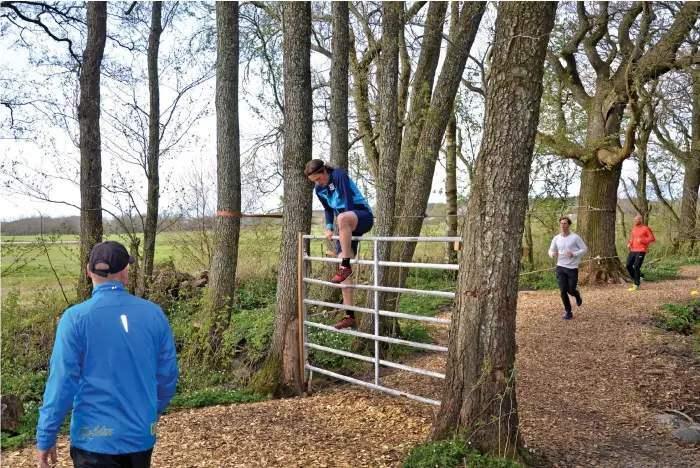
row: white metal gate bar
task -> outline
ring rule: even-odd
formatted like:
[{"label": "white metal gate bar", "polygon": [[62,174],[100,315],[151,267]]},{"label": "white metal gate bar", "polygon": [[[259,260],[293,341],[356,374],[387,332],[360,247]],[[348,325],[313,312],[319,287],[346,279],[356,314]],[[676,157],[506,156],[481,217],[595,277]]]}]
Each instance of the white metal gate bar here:
[{"label": "white metal gate bar", "polygon": [[422,402],[437,406],[440,406],[440,401],[435,400],[404,392],[379,385],[367,382],[320,368],[308,364],[304,367],[308,370],[313,371],[355,384],[367,387],[397,396],[402,396]]},{"label": "white metal gate bar", "polygon": [[[299,234],[299,304],[300,366],[303,371],[316,372],[342,380],[399,396],[403,396],[433,405],[440,405],[439,401],[415,395],[380,385],[380,365],[399,369],[437,378],[444,379],[445,375],[440,373],[379,359],[379,342],[399,344],[421,349],[443,352],[448,351],[447,347],[382,336],[379,333],[379,317],[385,316],[445,324],[449,324],[451,320],[379,310],[379,292],[424,295],[451,298],[456,297],[453,292],[386,287],[379,285],[379,266],[441,269],[454,271],[459,269],[457,265],[443,264],[378,261],[378,242],[461,242],[461,237],[352,237],[352,240],[373,242],[374,257],[372,261],[364,260],[351,260],[352,264],[373,265],[374,285],[345,285],[307,278],[307,262],[314,261],[340,263],[340,258],[310,257],[304,248],[304,240],[325,239],[325,237]],[[314,305],[374,314],[374,334],[341,329],[307,320],[307,305]],[[308,349],[315,349],[375,364],[375,372],[374,384],[313,366],[308,363]],[[374,309],[312,300],[308,299],[307,284],[312,284],[342,288],[374,291]],[[308,327],[374,340],[374,357],[365,356],[308,342]],[[338,240],[336,235],[331,239]]]},{"label": "white metal gate bar", "polygon": [[[380,310],[378,315],[399,318],[413,319],[413,320],[437,323],[445,324],[449,324],[452,322],[448,319],[443,319],[435,317],[425,316],[419,316],[389,311]],[[328,307],[334,307],[338,309],[366,313],[375,313],[374,309],[365,308],[356,306],[350,306],[328,302],[305,299],[304,304]]]},{"label": "white metal gate bar", "polygon": [[321,324],[316,322],[312,322],[307,320],[308,321],[304,321],[304,325],[329,331],[355,336],[361,338],[371,339],[380,342],[384,342],[393,344],[397,344],[434,351],[443,352],[447,352],[449,348],[441,346],[424,343],[416,342],[389,337],[382,336],[377,334],[373,335],[368,333],[361,332],[343,329],[337,329],[333,326]]},{"label": "white metal gate bar", "polygon": [[[424,268],[429,269],[437,269],[457,271],[459,267],[457,264],[444,264],[422,263],[399,262],[385,261],[380,261],[379,266]],[[307,261],[315,261],[333,263],[341,263],[341,259],[329,257],[316,257],[304,256],[303,259]],[[370,265],[374,265],[375,262],[371,260],[351,260],[350,264]]]},{"label": "white metal gate bar", "polygon": [[[323,351],[368,362],[374,363],[375,359],[371,357],[336,349],[323,346],[312,343],[306,343],[305,346],[309,348]],[[380,360],[380,364],[389,367],[415,372],[437,378],[445,379],[445,374],[435,372],[419,368],[415,368],[385,360]]]},{"label": "white metal gate bar", "polygon": [[[456,293],[450,292],[440,291],[420,290],[404,288],[386,287],[375,285],[349,285],[332,283],[327,281],[318,280],[310,278],[305,278],[302,280],[306,283],[333,287],[375,291],[376,293],[381,292],[388,292],[404,294],[413,294],[433,296],[449,298],[454,298]],[[378,264],[374,266],[378,269]]]}]

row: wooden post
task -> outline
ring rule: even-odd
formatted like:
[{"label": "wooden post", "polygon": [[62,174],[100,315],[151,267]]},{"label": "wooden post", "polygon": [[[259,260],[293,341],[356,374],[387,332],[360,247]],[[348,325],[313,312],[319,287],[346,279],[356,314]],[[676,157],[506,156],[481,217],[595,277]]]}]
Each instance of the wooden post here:
[{"label": "wooden post", "polygon": [[302,290],[303,280],[302,273],[303,251],[303,233],[299,231],[298,236],[298,325],[299,349],[300,379],[301,377],[303,383],[304,375],[304,363],[303,340],[303,322],[302,311],[303,303]]}]

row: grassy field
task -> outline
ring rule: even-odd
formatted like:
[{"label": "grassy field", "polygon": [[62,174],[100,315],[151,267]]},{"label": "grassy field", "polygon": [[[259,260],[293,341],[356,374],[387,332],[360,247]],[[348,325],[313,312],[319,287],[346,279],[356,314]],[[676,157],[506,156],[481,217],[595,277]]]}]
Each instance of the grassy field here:
[{"label": "grassy field", "polygon": [[[15,291],[28,292],[59,288],[58,281],[68,293],[73,293],[76,284],[80,266],[78,262],[79,244],[62,242],[76,242],[79,238],[74,235],[45,236],[43,243],[37,236],[2,237],[0,252],[2,259],[2,295]],[[273,223],[262,223],[242,229],[239,245],[238,276],[242,279],[266,276],[277,269],[281,236],[281,225]],[[166,232],[158,235],[156,245],[155,262],[172,261],[178,269],[192,273],[208,267],[214,243],[212,232]],[[444,243],[421,243],[416,250],[416,261],[442,261]],[[312,241],[311,250],[313,255],[325,256],[326,244],[322,241]],[[370,259],[372,255],[372,247],[369,242],[360,246],[360,257]],[[444,227],[438,226],[425,229],[424,235],[439,236],[444,234]],[[104,240],[116,240],[129,247],[129,237],[122,235],[108,235]],[[313,234],[321,235],[324,231],[322,227],[316,225]],[[32,242],[30,245],[11,244],[14,242]]]},{"label": "grassy field", "polygon": [[[77,242],[78,236],[52,233],[42,241],[36,236],[2,237],[0,252],[2,263],[2,298],[13,291],[34,292],[59,289],[59,280],[67,294],[73,294],[80,266],[78,262],[78,244],[61,242]],[[281,227],[279,223],[270,221],[246,226],[242,229],[239,247],[238,278],[249,279],[276,272],[280,247]],[[157,238],[155,262],[172,261],[178,269],[192,273],[208,267],[214,243],[213,232],[173,231],[159,234]],[[666,221],[662,217],[652,218],[651,225],[657,235],[657,243],[653,244],[645,263],[650,273],[647,280],[665,279],[674,274],[678,264],[694,261],[691,257],[668,258],[671,243],[669,230],[665,228]],[[554,265],[554,261],[546,255],[552,236],[557,233],[557,214],[538,215],[532,222],[535,265],[534,270],[546,269]],[[415,262],[443,262],[445,243],[418,243],[414,257]],[[551,273],[522,275],[521,280],[522,285],[549,288],[556,286]],[[425,224],[421,234],[425,236],[443,236],[445,231],[444,223],[432,221]],[[623,259],[626,254],[627,233],[620,227],[617,235],[618,251]],[[322,241],[312,241],[311,252],[313,256],[325,256],[326,244]],[[360,258],[372,258],[372,243],[360,243]],[[130,241],[126,235],[108,235],[105,239],[118,240],[129,247]],[[313,234],[323,234],[323,226],[315,221]],[[29,245],[10,244],[12,242],[29,242]],[[628,230],[632,226],[628,220]]]},{"label": "grassy field", "polygon": [[[16,291],[27,292],[59,288],[59,281],[67,292],[72,293],[75,288],[79,271],[79,245],[75,243],[61,243],[68,241],[78,241],[77,236],[60,235],[45,238],[43,242],[35,236],[18,236],[10,238],[3,237],[0,249],[2,257],[2,295]],[[178,269],[190,272],[195,272],[208,267],[210,256],[214,245],[213,232],[164,232],[157,237],[155,256],[154,262],[173,261]],[[281,228],[277,226],[257,226],[243,230],[240,238],[239,273],[240,277],[251,277],[271,271],[278,262]],[[130,243],[128,236],[111,235],[105,236],[105,240],[116,240],[129,247]],[[10,244],[11,242],[33,242],[29,245]]]}]

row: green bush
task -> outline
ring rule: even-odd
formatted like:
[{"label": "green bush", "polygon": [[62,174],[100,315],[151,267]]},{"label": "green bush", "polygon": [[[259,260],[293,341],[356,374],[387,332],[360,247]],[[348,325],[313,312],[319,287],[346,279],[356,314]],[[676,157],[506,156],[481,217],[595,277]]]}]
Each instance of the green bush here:
[{"label": "green bush", "polygon": [[1,326],[3,375],[5,366],[33,370],[47,370],[53,346],[56,328],[61,315],[68,307],[62,296],[45,291],[38,291],[30,297],[31,302],[17,292],[7,295],[2,301],[2,328]]},{"label": "green bush", "polygon": [[696,299],[683,304],[667,304],[660,307],[659,311],[653,314],[658,326],[663,329],[685,335],[700,334],[700,299]]},{"label": "green bush", "polygon": [[489,457],[478,453],[470,449],[468,443],[461,438],[457,438],[419,445],[411,450],[402,465],[403,468],[448,468],[465,466],[471,468],[517,468],[522,466],[520,463],[507,459]]}]

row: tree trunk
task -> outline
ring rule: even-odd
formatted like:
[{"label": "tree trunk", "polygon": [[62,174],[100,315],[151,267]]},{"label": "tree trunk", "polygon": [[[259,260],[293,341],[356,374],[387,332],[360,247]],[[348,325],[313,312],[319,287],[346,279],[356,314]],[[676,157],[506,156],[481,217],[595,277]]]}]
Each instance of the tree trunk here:
[{"label": "tree trunk", "polygon": [[[380,153],[377,178],[375,182],[377,199],[375,235],[382,237],[389,237],[393,235],[397,168],[399,157],[398,80],[399,34],[403,25],[401,19],[401,2],[383,2],[382,31],[382,49],[379,66],[382,70],[379,86],[379,100],[382,104],[379,109],[380,141]],[[379,242],[377,248],[378,261],[385,261],[390,257],[391,246],[390,242]],[[373,333],[375,316],[369,314],[363,314],[360,325],[360,330],[369,333]],[[389,301],[399,299],[394,295],[379,293],[381,309],[394,308],[395,304],[388,305]],[[380,320],[380,334],[384,335],[391,334],[393,319]],[[384,267],[380,267],[378,281],[380,285],[385,285],[387,276]],[[360,348],[368,343],[356,343],[355,349]],[[388,346],[382,346],[383,350],[387,350]]]},{"label": "tree trunk", "polygon": [[[585,284],[616,283],[627,281],[628,275],[617,256],[616,243],[616,215],[617,193],[622,167],[622,161],[613,165],[605,165],[600,162],[609,159],[604,155],[599,154],[585,161],[582,169],[579,205],[585,208],[580,209],[577,223],[579,234],[587,246],[591,257],[601,259],[582,263],[580,281]],[[588,114],[587,143],[590,147],[600,146],[600,142],[607,138],[617,138],[620,130],[620,118],[625,106],[618,106],[611,111],[606,121],[600,111],[604,105],[604,99],[598,96],[607,96],[606,92],[601,92],[594,99]],[[609,152],[610,148],[601,148],[598,153]]]},{"label": "tree trunk", "polygon": [[371,172],[376,178],[379,155],[375,142],[373,125],[369,108],[369,88],[368,65],[363,62],[358,62],[353,41],[351,41],[351,49],[349,54],[353,79],[353,98],[357,115],[357,119],[359,131],[362,136],[362,142],[365,156],[369,164]]},{"label": "tree trunk", "polygon": [[[695,242],[697,239],[696,227],[697,217],[697,211],[698,191],[700,187],[700,150],[698,149],[691,152],[690,158],[684,165],[683,196],[682,195],[678,245],[681,246],[689,241]],[[695,143],[696,147],[699,144]]]},{"label": "tree trunk", "polygon": [[621,204],[617,203],[617,211],[619,212],[620,218],[620,224],[622,235],[625,240],[628,240],[628,233],[625,220],[625,215],[624,211],[620,205]]},{"label": "tree trunk", "polygon": [[78,115],[80,138],[81,170],[80,175],[81,210],[80,219],[80,273],[77,290],[78,300],[82,301],[91,297],[92,283],[87,276],[85,267],[89,260],[89,252],[95,244],[101,242],[103,233],[101,201],[101,146],[100,123],[100,71],[106,39],[107,4],[102,2],[88,2],[87,11],[87,21],[88,33],[80,77],[80,101],[78,105]]},{"label": "tree trunk", "polygon": [[532,272],[535,268],[534,261],[534,244],[533,240],[532,229],[531,214],[527,213],[526,217],[525,226],[525,239],[527,251],[527,270]]},{"label": "tree trunk", "polygon": [[637,204],[639,209],[639,213],[643,219],[643,224],[648,225],[649,221],[650,207],[647,195],[647,173],[646,169],[647,165],[647,157],[648,143],[651,132],[651,127],[642,130],[637,148],[638,159],[639,159],[636,189]]},{"label": "tree trunk", "polygon": [[[238,92],[239,42],[239,4],[235,2],[217,2],[216,7],[217,39],[216,98],[215,96],[217,129],[217,211],[236,213],[241,212],[240,142],[239,131]],[[232,303],[235,293],[239,235],[240,231],[240,218],[236,216],[218,216],[216,221],[215,236],[215,245],[211,265],[211,282],[209,290],[209,311],[212,319],[210,336],[214,340],[210,343],[212,351],[217,349],[220,332],[228,326]]]},{"label": "tree trunk", "polygon": [[[398,188],[397,193],[410,193],[396,209],[401,217],[397,225],[396,234],[402,236],[419,236],[432,185],[432,181],[439,151],[448,121],[452,113],[455,97],[461,82],[461,78],[485,8],[485,2],[465,2],[458,19],[454,23],[441,72],[429,107],[425,111],[425,122],[414,150],[413,159],[402,154],[399,171],[399,180],[403,185]],[[400,261],[409,262],[412,258],[417,243],[397,243],[394,247]],[[409,166],[408,176],[404,177],[405,164]]]},{"label": "tree trunk", "polygon": [[677,243],[680,245],[692,239],[693,244],[697,237],[696,227],[697,219],[697,213],[698,191],[700,187],[700,67],[695,66],[692,73],[693,104],[691,122],[691,145],[690,152],[683,162],[685,171],[684,174],[683,193],[681,205],[680,230]]},{"label": "tree trunk", "polygon": [[[457,154],[456,131],[457,127],[454,111],[446,128],[446,183],[445,187],[446,197],[446,237],[452,237],[457,236],[457,227],[458,223],[457,214],[457,184],[456,180]],[[446,243],[445,261],[453,264],[457,262],[457,255],[453,243],[450,242]]]},{"label": "tree trunk", "polygon": [[466,432],[471,447],[486,453],[512,457],[520,446],[515,381],[515,323],[522,234],[528,199],[528,181],[536,130],[538,125],[544,60],[549,34],[553,26],[556,2],[505,2],[500,4],[496,23],[491,80],[487,93],[483,144],[479,156],[468,206],[465,252],[461,255],[457,295],[457,307],[450,334],[445,384],[442,402],[430,435],[431,439],[445,438],[453,433]]},{"label": "tree trunk", "polygon": [[[330,78],[331,93],[330,114],[331,151],[330,165],[348,171],[348,85],[349,51],[349,8],[347,2],[332,2],[332,56]],[[321,287],[319,300],[336,303],[340,301],[341,295],[341,288]],[[331,278],[337,269],[337,264],[329,263],[323,265],[322,278]],[[336,252],[336,241],[327,241],[327,251]],[[336,236],[338,231],[336,226]]]},{"label": "tree trunk", "polygon": [[129,268],[129,273],[128,277],[127,290],[130,294],[135,295],[138,288],[138,280],[140,276],[139,266],[140,264],[140,239],[136,233],[131,233],[129,251],[136,261]]},{"label": "tree trunk", "polygon": [[411,103],[401,144],[400,165],[398,171],[397,206],[401,207],[406,196],[411,173],[415,170],[414,161],[419,139],[427,118],[426,108],[429,108],[434,84],[435,75],[440,55],[444,24],[447,8],[447,2],[430,2],[428,10],[424,30],[424,35],[421,47],[421,52],[411,86]]},{"label": "tree trunk", "polygon": [[[648,143],[655,124],[654,117],[654,107],[651,102],[652,96],[648,94],[644,99],[640,101],[642,109],[638,131],[639,137],[636,143],[638,163],[638,171],[635,189],[636,193],[636,202],[635,207],[642,218],[645,225],[649,224],[649,217],[651,209],[647,195],[648,150]],[[656,90],[656,84],[655,82],[652,89]]]},{"label": "tree trunk", "polygon": [[331,90],[330,117],[331,150],[330,165],[348,171],[348,83],[349,61],[349,13],[348,2],[333,2],[332,6],[332,57],[330,79]]},{"label": "tree trunk", "polygon": [[147,187],[147,208],[144,229],[144,241],[143,264],[139,278],[138,296],[142,297],[146,296],[153,270],[159,208],[159,165],[160,143],[160,100],[158,66],[159,47],[162,30],[162,1],[154,1],[152,5],[151,23],[147,53],[147,59],[150,107],[149,114],[149,133],[147,161],[146,165]]},{"label": "tree trunk", "polygon": [[300,373],[297,308],[298,283],[297,278],[298,261],[297,256],[298,232],[309,233],[311,221],[312,186],[304,173],[304,168],[312,152],[312,97],[310,63],[311,5],[307,2],[286,2],[282,4],[283,18],[283,55],[285,96],[283,174],[284,179],[283,206],[284,215],[277,288],[275,326],[268,356],[263,366],[252,382],[252,387],[261,392],[282,395],[299,395],[302,391],[303,377]]}]

